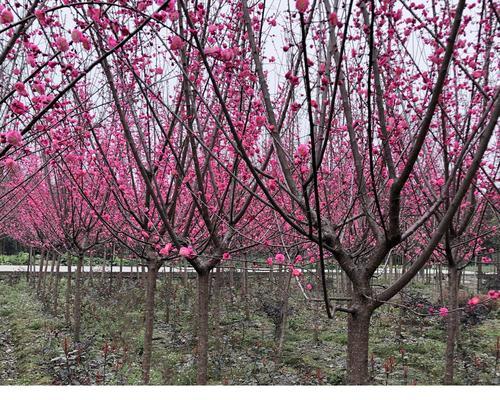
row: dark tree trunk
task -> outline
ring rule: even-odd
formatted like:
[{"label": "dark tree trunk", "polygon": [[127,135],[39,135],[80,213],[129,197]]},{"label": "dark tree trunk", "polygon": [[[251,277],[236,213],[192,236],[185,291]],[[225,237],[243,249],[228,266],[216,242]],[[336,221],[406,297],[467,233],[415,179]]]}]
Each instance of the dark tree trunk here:
[{"label": "dark tree trunk", "polygon": [[277,340],[276,347],[276,357],[277,363],[281,358],[282,352],[285,339],[287,323],[288,321],[289,295],[291,284],[292,274],[291,276],[291,272],[287,278],[285,274],[286,281],[284,283],[282,298],[280,304],[280,317],[279,324],[275,333],[275,339]]},{"label": "dark tree trunk", "polygon": [[454,378],[454,361],[456,337],[457,337],[459,321],[459,311],[453,311],[458,309],[458,296],[460,277],[460,273],[455,266],[450,265],[448,268],[449,272],[449,296],[448,305],[451,312],[448,314],[447,321],[447,338],[445,356],[445,368],[444,385],[452,385]]},{"label": "dark tree trunk", "polygon": [[119,283],[119,287],[121,288],[123,281],[123,254],[121,254],[119,268],[119,275],[118,279]]},{"label": "dark tree trunk", "polygon": [[30,283],[30,273],[32,262],[32,255],[33,257],[32,247],[29,248],[29,253],[27,266],[27,270],[26,277],[27,283]]},{"label": "dark tree trunk", "polygon": [[53,292],[54,279],[55,263],[56,263],[57,255],[55,251],[52,254],[51,264],[50,269],[50,274],[49,279],[48,288],[45,294],[45,302],[48,306],[50,302],[50,298]]},{"label": "dark tree trunk", "polygon": [[93,253],[91,252],[89,256],[89,275],[90,287],[94,288],[94,282],[93,275],[94,277],[93,266]]},{"label": "dark tree trunk", "polygon": [[155,298],[157,275],[160,264],[157,260],[151,260],[148,262],[147,279],[145,305],[145,323],[144,344],[142,365],[143,369],[143,380],[144,384],[148,384],[150,380],[151,359],[152,353],[152,343],[154,324],[154,316]]},{"label": "dark tree trunk", "polygon": [[363,304],[354,307],[358,311],[354,314],[349,314],[348,321],[347,365],[347,378],[348,384],[355,385],[365,385],[369,383],[368,362],[369,340],[369,328],[371,315],[372,313],[367,306]]},{"label": "dark tree trunk", "polygon": [[198,318],[197,331],[198,335],[197,356],[197,385],[206,385],[208,378],[208,332],[209,304],[209,279],[210,275],[208,271],[203,271],[202,273],[198,273]]},{"label": "dark tree trunk", "polygon": [[67,254],[67,280],[65,298],[65,321],[68,326],[71,324],[70,317],[71,300],[72,284],[72,258],[71,254]]},{"label": "dark tree trunk", "polygon": [[47,251],[45,259],[45,266],[42,273],[41,281],[40,298],[41,298],[43,302],[45,302],[46,284],[46,278],[48,271],[49,261],[50,257],[50,253]]},{"label": "dark tree trunk", "polygon": [[216,268],[213,274],[214,278],[213,291],[213,297],[216,299],[215,302],[212,315],[213,321],[215,341],[215,352],[219,354],[221,347],[221,338],[220,315],[221,301],[218,300],[221,299],[220,293],[221,291],[221,277],[220,268]]},{"label": "dark tree trunk", "polygon": [[171,308],[173,293],[173,268],[171,265],[168,269],[168,273],[166,269],[165,272],[165,297],[166,295],[165,304],[165,321],[166,323],[170,323],[171,317]]},{"label": "dark tree trunk", "polygon": [[75,343],[80,341],[81,319],[81,314],[82,292],[82,284],[81,279],[84,258],[84,254],[80,253],[78,256],[78,260],[77,264],[75,282],[75,289],[74,312],[74,317],[73,334]]},{"label": "dark tree trunk", "polygon": [[248,277],[247,262],[245,257],[245,262],[243,271],[242,272],[242,292],[244,305],[245,315],[245,320],[249,321],[250,319],[250,314],[248,300]]},{"label": "dark tree trunk", "polygon": [[36,289],[37,295],[40,295],[41,287],[42,275],[43,271],[44,261],[45,252],[46,251],[42,250],[40,256],[40,260],[38,276],[37,285]]},{"label": "dark tree trunk", "polygon": [[53,307],[53,311],[54,315],[57,315],[58,309],[58,303],[60,280],[60,267],[61,257],[58,257],[57,262],[56,260],[55,278],[54,291],[53,298],[54,296]]}]

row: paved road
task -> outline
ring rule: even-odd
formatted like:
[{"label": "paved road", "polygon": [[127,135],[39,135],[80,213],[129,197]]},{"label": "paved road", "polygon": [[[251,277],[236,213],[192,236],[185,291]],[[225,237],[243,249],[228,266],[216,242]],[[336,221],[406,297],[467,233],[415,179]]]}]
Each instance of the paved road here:
[{"label": "paved road", "polygon": [[[27,266],[19,265],[0,265],[0,272],[22,272],[27,270]],[[254,269],[250,269],[250,271],[259,272],[268,272],[268,266],[263,266]],[[137,267],[123,266],[123,272],[137,272]],[[475,276],[477,272],[473,271],[464,270],[466,271],[461,272],[467,276]],[[102,266],[93,266],[92,268],[93,272],[102,272],[103,268]],[[59,270],[62,272],[67,272],[69,267],[61,265]],[[119,266],[114,266],[112,270],[113,273],[119,273]],[[174,268],[174,272],[183,272],[185,268],[178,268]],[[317,271],[314,269],[306,269],[303,271],[310,273],[314,273]],[[84,272],[90,272],[90,266],[84,266]],[[111,272],[111,268],[108,266],[104,267],[105,272]],[[195,272],[190,266],[188,269],[189,272]],[[40,266],[36,265],[34,270],[38,271]],[[378,273],[383,273],[383,267],[381,267]],[[72,265],[72,271],[76,271],[76,267]],[[161,271],[164,271],[169,267],[164,266]],[[394,272],[396,269],[388,269],[388,271]],[[398,268],[398,273],[402,272],[401,268]],[[443,270],[443,275],[446,275],[446,270]],[[49,271],[50,269],[50,263],[49,265]],[[228,268],[228,266],[223,268]]]}]

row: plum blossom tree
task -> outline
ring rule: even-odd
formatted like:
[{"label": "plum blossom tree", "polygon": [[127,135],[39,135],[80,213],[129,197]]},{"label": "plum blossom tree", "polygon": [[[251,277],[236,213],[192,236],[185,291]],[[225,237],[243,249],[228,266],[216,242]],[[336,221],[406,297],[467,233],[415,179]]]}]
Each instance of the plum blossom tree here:
[{"label": "plum blossom tree", "polygon": [[[251,157],[244,143],[246,137],[220,89],[223,85],[211,61],[212,56],[222,57],[222,48],[208,51],[198,37],[197,26],[186,7],[182,9],[191,30],[191,43],[200,51],[203,64],[228,127],[233,144],[272,208],[277,211],[286,223],[318,245],[322,272],[325,250],[333,255],[352,283],[352,299],[349,309],[347,364],[349,383],[362,384],[368,381],[368,347],[370,318],[374,310],[388,301],[408,284],[429,259],[445,234],[455,214],[464,200],[493,136],[500,111],[498,87],[481,79],[493,65],[487,53],[494,36],[493,20],[483,21],[484,15],[492,15],[487,4],[467,6],[464,0],[453,6],[435,3],[430,13],[423,4],[387,1],[347,2],[343,4],[297,2],[296,9],[284,14],[286,42],[283,47],[282,64],[289,68],[287,72],[271,74],[263,62],[268,60],[262,40],[264,31],[278,29],[275,19],[265,24],[263,3],[249,5],[245,0],[232,6],[243,24],[246,49],[253,56],[247,74],[255,84],[251,93],[257,97],[247,110],[248,114],[263,110],[254,127],[260,128],[262,153],[272,155],[274,166],[265,159]],[[447,121],[448,137],[459,136],[467,137],[447,178],[434,177],[441,190],[429,206],[412,207],[422,201],[419,191],[422,174],[428,173],[426,153],[436,143],[443,143],[439,133],[442,117]],[[371,278],[392,249],[397,249],[417,236],[424,238],[418,255],[398,280],[378,293],[370,284]],[[438,210],[443,214],[440,222],[425,236],[420,233]],[[465,35],[465,31],[484,22],[486,29],[471,38]],[[448,203],[445,194],[453,181],[458,185]],[[332,314],[325,289],[324,294],[327,312]],[[467,121],[468,131],[463,130],[460,120]],[[472,55],[464,50],[470,44],[474,50]],[[446,101],[451,96],[459,100],[451,104]],[[418,42],[424,49],[418,48],[412,42]],[[235,43],[223,48],[235,49]],[[280,89],[271,92],[271,85]]]},{"label": "plum blossom tree", "polygon": [[[0,91],[0,218],[8,219],[21,203],[30,209],[37,205],[25,201],[36,188],[35,182],[45,182],[40,197],[51,196],[58,223],[56,231],[80,255],[99,242],[105,232],[148,263],[145,347],[143,363],[144,382],[149,380],[156,274],[165,259],[182,258],[196,271],[198,279],[197,382],[204,385],[208,381],[209,287],[211,271],[229,257],[254,246],[268,252],[272,262],[291,264],[289,280],[302,274],[283,237],[306,241],[299,250],[317,258],[326,310],[330,317],[335,310],[348,313],[347,371],[350,384],[367,384],[369,329],[372,313],[400,292],[432,258],[444,251],[450,261],[462,236],[473,237],[469,216],[486,206],[477,206],[485,182],[495,194],[487,197],[492,205],[497,200],[496,175],[484,172],[484,163],[497,161],[495,130],[500,110],[499,89],[496,80],[498,37],[496,11],[492,2],[407,2],[403,0],[319,1],[298,0],[280,8],[276,3],[242,0],[185,2],[169,0],[133,2],[49,2],[5,3],[0,6],[0,62],[4,84]],[[332,309],[325,281],[325,257],[333,257],[351,282],[350,304]],[[411,247],[410,265],[394,283],[379,291],[370,283],[381,263],[392,253],[408,253]],[[80,314],[75,297],[75,319]]]}]

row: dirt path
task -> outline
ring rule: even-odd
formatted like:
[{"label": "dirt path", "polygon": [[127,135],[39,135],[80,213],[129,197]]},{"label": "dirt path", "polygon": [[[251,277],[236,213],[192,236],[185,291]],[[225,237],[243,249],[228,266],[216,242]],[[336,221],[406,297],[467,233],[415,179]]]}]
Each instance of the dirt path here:
[{"label": "dirt path", "polygon": [[17,376],[16,362],[15,351],[15,347],[13,342],[12,333],[8,319],[4,317],[0,317],[0,385],[4,385],[15,384]]}]

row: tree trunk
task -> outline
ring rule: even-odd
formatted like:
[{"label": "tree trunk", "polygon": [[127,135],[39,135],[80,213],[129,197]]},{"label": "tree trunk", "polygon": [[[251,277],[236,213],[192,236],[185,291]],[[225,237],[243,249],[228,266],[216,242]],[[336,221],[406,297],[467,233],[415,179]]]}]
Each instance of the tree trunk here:
[{"label": "tree trunk", "polygon": [[216,268],[214,274],[215,280],[213,286],[213,298],[215,298],[215,302],[213,310],[212,318],[214,328],[215,346],[215,351],[218,355],[221,349],[221,334],[220,319],[221,298],[220,294],[221,290],[221,277],[220,268]]},{"label": "tree trunk", "polygon": [[152,351],[152,343],[154,324],[154,316],[155,296],[157,276],[158,269],[160,265],[157,260],[148,260],[147,281],[146,289],[145,310],[145,323],[144,344],[142,365],[143,369],[143,380],[144,384],[148,384],[150,380],[151,359]]},{"label": "tree trunk", "polygon": [[208,329],[209,307],[209,279],[210,275],[208,271],[203,271],[202,273],[198,273],[198,325],[197,330],[198,334],[197,357],[197,385],[206,385],[208,376]]},{"label": "tree trunk", "polygon": [[122,287],[123,279],[123,254],[121,254],[119,266],[119,275],[118,282],[119,280],[119,285],[120,289]]},{"label": "tree trunk", "polygon": [[439,303],[442,304],[444,303],[443,293],[442,276],[443,278],[442,270],[442,266],[440,263],[438,266],[437,277],[438,281],[439,299]]},{"label": "tree trunk", "polygon": [[32,261],[33,252],[32,251],[32,247],[29,248],[29,253],[27,266],[27,270],[26,277],[27,283],[30,283],[30,272]]},{"label": "tree trunk", "polygon": [[456,267],[456,266],[449,265],[448,269],[449,271],[449,296],[448,305],[451,312],[447,315],[447,339],[445,355],[445,368],[444,385],[452,385],[454,378],[454,359],[456,338],[458,333],[459,311],[453,311],[458,309],[458,295],[460,278],[460,274]]},{"label": "tree trunk", "polygon": [[165,266],[164,277],[164,282],[165,288],[164,292],[165,296],[165,304],[164,315],[165,323],[170,323],[170,313],[171,299],[172,285],[172,281],[171,274],[172,268],[170,265],[168,273],[166,268]]},{"label": "tree trunk", "polygon": [[48,289],[45,295],[45,302],[49,307],[50,299],[50,298],[53,292],[54,279],[55,263],[56,263],[57,255],[55,251],[52,254],[49,282],[48,285]]},{"label": "tree trunk", "polygon": [[45,251],[43,250],[42,249],[40,256],[39,272],[38,275],[37,285],[36,289],[37,295],[40,295],[41,287],[41,283],[43,270],[44,262]]},{"label": "tree trunk", "polygon": [[369,338],[369,328],[371,313],[368,308],[363,306],[355,307],[358,311],[354,314],[349,314],[348,321],[347,365],[348,384],[353,385],[365,385],[369,383],[368,362]]},{"label": "tree trunk", "polygon": [[183,286],[184,290],[183,291],[183,302],[186,307],[187,307],[189,303],[188,288],[188,268],[189,267],[185,266],[183,272]]},{"label": "tree trunk", "polygon": [[93,269],[93,253],[91,252],[89,256],[89,275],[90,285],[93,289],[94,285],[94,281],[93,278],[94,274]]},{"label": "tree trunk", "polygon": [[245,320],[248,321],[250,320],[250,314],[248,300],[248,275],[247,264],[246,255],[245,257],[245,261],[244,268],[242,272],[242,293],[244,306],[245,316]]},{"label": "tree trunk", "polygon": [[53,298],[54,296],[53,307],[53,311],[54,315],[57,315],[58,309],[58,303],[60,280],[60,267],[61,257],[58,257],[57,262],[56,260],[55,278],[54,291]]},{"label": "tree trunk", "polygon": [[292,274],[290,272],[288,278],[285,282],[282,298],[280,305],[281,310],[280,311],[281,315],[280,322],[277,328],[276,337],[277,341],[276,354],[276,363],[280,360],[282,353],[286,333],[286,329],[288,320],[289,296],[290,289],[291,285]]},{"label": "tree trunk", "polygon": [[67,282],[66,286],[65,303],[65,321],[68,326],[71,322],[70,319],[71,294],[72,288],[71,289],[72,284],[72,258],[71,254],[67,254]]},{"label": "tree trunk", "polygon": [[81,306],[82,298],[81,277],[84,258],[84,254],[80,253],[78,256],[77,269],[76,267],[75,289],[74,312],[74,318],[73,333],[75,342],[80,342],[81,317]]}]

